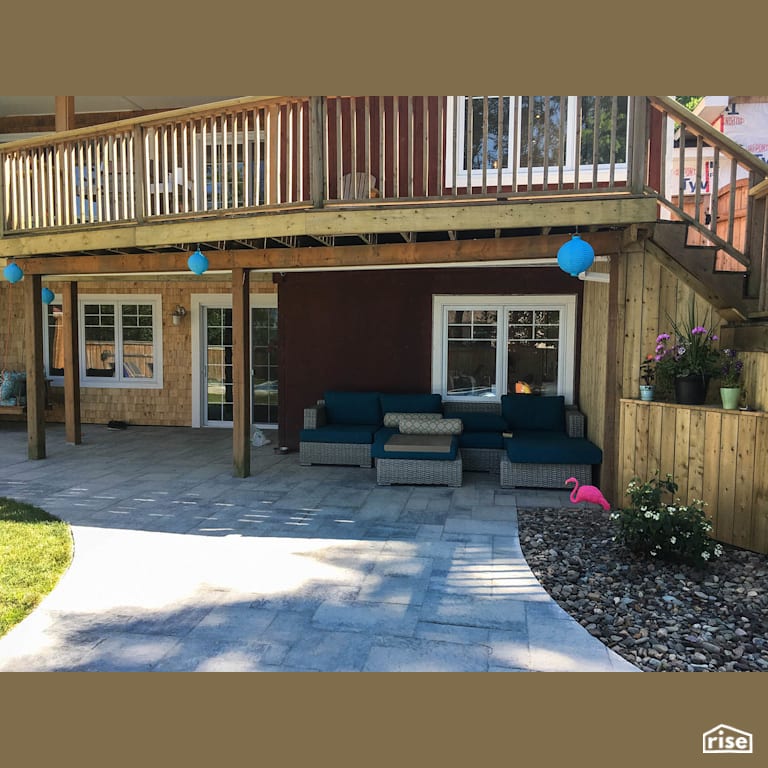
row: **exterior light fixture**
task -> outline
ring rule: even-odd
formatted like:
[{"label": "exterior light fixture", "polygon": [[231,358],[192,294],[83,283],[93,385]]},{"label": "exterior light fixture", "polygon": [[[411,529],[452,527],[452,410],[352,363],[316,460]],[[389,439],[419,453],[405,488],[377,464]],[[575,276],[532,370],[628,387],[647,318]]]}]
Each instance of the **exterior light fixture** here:
[{"label": "exterior light fixture", "polygon": [[15,263],[10,263],[4,268],[3,273],[4,277],[8,282],[13,283],[20,281],[23,277],[23,272],[19,266]]},{"label": "exterior light fixture", "polygon": [[558,264],[561,269],[572,276],[576,277],[581,273],[585,271],[593,264],[595,256],[594,250],[590,244],[580,238],[579,234],[573,234],[571,239],[562,245],[558,252],[557,257]]},{"label": "exterior light fixture", "polygon": [[209,263],[207,258],[201,253],[199,245],[197,249],[189,258],[187,263],[190,270],[194,273],[199,275],[204,273],[208,269]]},{"label": "exterior light fixture", "polygon": [[49,305],[54,300],[55,296],[54,292],[48,287],[43,287],[41,292],[42,296],[42,300],[44,304]]},{"label": "exterior light fixture", "polygon": [[171,314],[173,325],[177,326],[180,325],[182,319],[186,316],[187,312],[183,306],[177,304],[175,309]]}]

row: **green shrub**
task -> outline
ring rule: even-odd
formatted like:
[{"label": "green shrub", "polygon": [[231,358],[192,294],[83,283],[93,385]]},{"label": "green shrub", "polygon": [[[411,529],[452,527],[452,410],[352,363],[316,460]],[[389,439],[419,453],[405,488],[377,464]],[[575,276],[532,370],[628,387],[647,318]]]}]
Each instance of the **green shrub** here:
[{"label": "green shrub", "polygon": [[[651,479],[644,482],[635,476],[628,484],[626,494],[630,498],[631,506],[611,513],[617,531],[615,540],[632,552],[654,558],[700,566],[722,555],[724,548],[710,537],[711,525],[704,512],[704,502],[695,499],[685,506],[675,496],[678,488],[669,473],[664,480],[659,479],[658,472]],[[665,493],[671,497],[670,501],[662,500]]]}]

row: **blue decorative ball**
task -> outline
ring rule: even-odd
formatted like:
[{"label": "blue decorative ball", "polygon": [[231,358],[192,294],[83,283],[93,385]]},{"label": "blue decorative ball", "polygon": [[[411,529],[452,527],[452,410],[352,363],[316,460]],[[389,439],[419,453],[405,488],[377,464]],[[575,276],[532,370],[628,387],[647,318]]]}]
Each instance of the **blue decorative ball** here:
[{"label": "blue decorative ball", "polygon": [[42,300],[44,304],[49,304],[53,301],[55,297],[54,292],[50,289],[45,286],[42,290]]},{"label": "blue decorative ball", "polygon": [[15,283],[23,278],[23,272],[19,266],[15,263],[11,263],[4,268],[3,272],[5,279],[11,283]]},{"label": "blue decorative ball", "polygon": [[188,259],[188,268],[194,273],[199,275],[204,273],[208,269],[209,265],[208,259],[203,255],[198,248]]},{"label": "blue decorative ball", "polygon": [[595,255],[594,250],[590,244],[581,239],[579,235],[572,235],[570,240],[563,244],[559,250],[557,256],[558,264],[562,270],[573,276],[577,276],[588,269],[593,264]]}]

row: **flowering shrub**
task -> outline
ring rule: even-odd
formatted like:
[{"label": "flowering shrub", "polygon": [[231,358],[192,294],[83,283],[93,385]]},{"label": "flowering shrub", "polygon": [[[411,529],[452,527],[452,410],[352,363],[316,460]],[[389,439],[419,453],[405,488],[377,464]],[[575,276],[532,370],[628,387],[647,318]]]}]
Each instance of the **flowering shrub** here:
[{"label": "flowering shrub", "polygon": [[721,367],[719,375],[720,383],[721,387],[736,387],[740,386],[743,367],[744,364],[742,360],[738,358],[736,351],[730,348],[727,348],[721,351]]},{"label": "flowering shrub", "polygon": [[[710,537],[711,525],[704,513],[704,502],[695,499],[688,505],[683,505],[674,496],[678,488],[669,473],[664,480],[660,480],[657,473],[650,480],[643,482],[635,476],[628,484],[626,494],[630,497],[631,507],[610,513],[617,530],[615,540],[631,551],[649,557],[701,566],[723,554],[723,547]],[[662,501],[663,494],[669,494],[672,498],[671,502]]]}]

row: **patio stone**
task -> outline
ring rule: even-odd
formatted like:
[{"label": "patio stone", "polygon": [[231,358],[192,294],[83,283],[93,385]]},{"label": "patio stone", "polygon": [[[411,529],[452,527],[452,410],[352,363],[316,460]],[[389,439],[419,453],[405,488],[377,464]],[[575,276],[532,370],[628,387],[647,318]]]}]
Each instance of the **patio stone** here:
[{"label": "patio stone", "polygon": [[117,433],[98,425],[83,425],[83,445],[66,445],[63,425],[46,425],[48,458],[28,461],[25,425],[9,424],[0,441],[0,494],[37,504],[72,524],[76,547],[74,563],[37,610],[0,640],[0,670],[199,671],[416,671],[633,670],[560,609],[538,583],[521,554],[517,531],[517,507],[568,502],[568,493],[498,488],[498,477],[471,471],[460,488],[377,486],[375,469],[352,467],[300,467],[297,453],[276,454],[271,445],[252,450],[251,477],[232,478],[231,433],[225,430],[136,427]]},{"label": "patio stone", "polygon": [[485,672],[488,668],[488,647],[480,644],[464,644],[418,639],[402,639],[373,646],[363,669],[367,672],[389,671],[402,672]]}]

